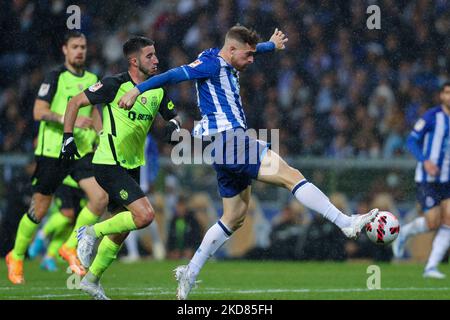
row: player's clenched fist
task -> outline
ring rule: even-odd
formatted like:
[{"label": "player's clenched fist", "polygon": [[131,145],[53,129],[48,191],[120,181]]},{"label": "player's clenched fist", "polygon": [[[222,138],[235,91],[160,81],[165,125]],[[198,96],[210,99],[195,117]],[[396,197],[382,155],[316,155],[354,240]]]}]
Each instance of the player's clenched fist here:
[{"label": "player's clenched fist", "polygon": [[288,39],[284,33],[276,28],[274,32],[274,33],[269,40],[275,44],[275,48],[279,50],[281,50],[285,49],[285,44],[288,40]]},{"label": "player's clenched fist", "polygon": [[136,100],[140,93],[138,89],[137,88],[133,88],[120,98],[119,103],[118,103],[120,108],[122,108],[128,110],[132,108]]},{"label": "player's clenched fist", "polygon": [[62,146],[60,156],[60,160],[67,161],[65,162],[75,160],[75,156],[80,157],[80,155],[77,149],[77,147],[72,133],[64,133],[63,138]]}]

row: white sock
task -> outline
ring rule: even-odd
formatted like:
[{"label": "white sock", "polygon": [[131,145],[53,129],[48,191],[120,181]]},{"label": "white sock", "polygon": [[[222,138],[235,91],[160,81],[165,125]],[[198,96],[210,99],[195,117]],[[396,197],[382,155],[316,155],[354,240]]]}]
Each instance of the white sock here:
[{"label": "white sock", "polygon": [[425,217],[418,217],[413,220],[407,224],[401,227],[401,234],[402,232],[404,238],[406,239],[417,234],[428,232],[429,230]]},{"label": "white sock", "polygon": [[205,235],[200,246],[199,247],[192,258],[189,264],[189,268],[193,273],[195,277],[197,276],[203,266],[210,257],[229,239],[232,234],[229,228],[225,226],[220,220],[210,228]]},{"label": "white sock", "polygon": [[337,225],[340,229],[351,226],[351,217],[344,214],[333,205],[325,194],[313,184],[309,182],[305,179],[303,179],[293,188],[292,192],[299,202],[306,207],[319,213],[327,219]]},{"label": "white sock", "polygon": [[137,257],[139,256],[138,245],[138,231],[131,231],[125,240],[125,244],[128,252],[128,256],[132,256]]},{"label": "white sock", "polygon": [[429,257],[425,270],[428,270],[433,268],[437,268],[442,259],[447,251],[449,247],[450,241],[450,226],[442,225],[438,230],[432,244],[432,250]]}]

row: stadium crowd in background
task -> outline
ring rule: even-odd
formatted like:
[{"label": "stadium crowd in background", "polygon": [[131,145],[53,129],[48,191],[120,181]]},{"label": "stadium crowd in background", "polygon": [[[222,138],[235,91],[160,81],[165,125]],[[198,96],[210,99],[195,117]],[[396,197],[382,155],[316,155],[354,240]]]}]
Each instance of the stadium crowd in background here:
[{"label": "stadium crowd in background", "polygon": [[[285,155],[310,155],[340,158],[352,157],[385,158],[406,154],[404,140],[415,121],[422,112],[438,102],[437,89],[448,76],[450,65],[450,39],[447,35],[450,28],[450,4],[445,1],[379,1],[383,9],[381,30],[369,30],[366,25],[368,1],[352,1],[352,5],[347,5],[347,1],[263,1],[258,0],[218,1],[179,1],[157,2],[135,0],[125,6],[119,1],[111,1],[106,8],[101,1],[89,1],[89,7],[81,2],[81,29],[88,36],[89,53],[88,60],[89,68],[101,76],[113,74],[122,69],[121,53],[123,41],[131,34],[142,34],[156,40],[161,71],[193,61],[197,52],[221,44],[220,35],[237,22],[255,28],[264,39],[270,36],[274,24],[289,36],[289,46],[281,56],[272,55],[265,60],[257,61],[241,79],[241,95],[251,110],[247,110],[249,126],[253,128],[280,129],[281,153]],[[67,1],[38,2],[22,0],[13,2],[0,13],[2,24],[0,59],[0,70],[4,76],[0,80],[0,145],[3,152],[31,152],[37,125],[33,123],[31,110],[36,92],[42,80],[43,68],[61,63],[60,51],[61,39],[65,29]],[[190,129],[198,118],[195,93],[192,84],[184,84],[173,89],[170,95],[184,113],[186,127]],[[262,72],[259,64],[263,62],[270,71]],[[170,149],[161,145],[166,155]]]},{"label": "stadium crowd in background", "polygon": [[[381,30],[369,30],[366,26],[366,7],[374,1],[349,1],[249,0],[182,0],[159,1],[139,0],[127,1],[111,0],[106,7],[103,1],[77,1],[81,8],[81,31],[86,34],[88,43],[88,68],[101,77],[117,73],[127,67],[122,58],[122,44],[132,34],[145,35],[155,40],[160,71],[194,61],[198,52],[221,44],[224,32],[237,23],[256,29],[266,41],[276,25],[289,36],[289,44],[284,52],[255,62],[241,78],[241,96],[246,103],[249,127],[254,128],[280,129],[280,153],[284,156],[323,156],[335,158],[389,158],[408,155],[405,146],[406,137],[416,120],[425,110],[438,103],[438,88],[450,75],[450,3],[442,0],[395,1],[391,0],[378,1],[382,9]],[[38,127],[32,116],[33,103],[44,76],[44,70],[62,63],[60,51],[66,27],[66,8],[72,3],[63,0],[49,1],[11,0],[0,13],[0,73],[0,153],[21,153],[31,155]],[[264,249],[289,258],[342,259],[350,257],[366,257],[369,244],[363,237],[357,242],[336,242],[336,248],[323,253],[312,247],[300,254],[303,240],[329,236],[320,219],[307,219],[293,213],[296,209],[286,206],[265,234],[271,239]],[[188,82],[169,89],[170,95],[183,117],[184,127],[190,130],[199,118],[194,87]],[[161,142],[163,122],[156,122],[153,132],[162,155],[169,155],[171,148]],[[277,247],[293,241],[283,238],[286,230],[292,230],[296,236],[291,252],[280,252]],[[368,254],[380,260],[390,260],[390,253],[380,251]],[[203,233],[208,223],[205,213],[203,221],[195,211]],[[21,185],[15,181],[9,183],[20,191]],[[239,253],[251,258],[251,245],[247,252]],[[369,205],[361,199],[357,206]]]}]

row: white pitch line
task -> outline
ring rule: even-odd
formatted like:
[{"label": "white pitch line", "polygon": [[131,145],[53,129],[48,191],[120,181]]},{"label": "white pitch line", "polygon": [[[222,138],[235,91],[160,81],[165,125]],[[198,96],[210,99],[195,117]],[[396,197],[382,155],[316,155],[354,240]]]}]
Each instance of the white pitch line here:
[{"label": "white pitch line", "polygon": [[[358,288],[314,289],[278,289],[256,290],[239,290],[235,291],[231,289],[224,289],[206,288],[203,290],[197,292],[193,290],[193,294],[202,295],[214,295],[227,293],[240,294],[250,294],[273,293],[323,293],[338,292],[342,293],[351,292],[372,292],[395,291],[450,291],[450,287],[424,288],[408,287],[410,288],[384,288],[376,290]],[[143,291],[127,293],[130,296],[147,296],[170,295],[175,295],[175,290],[167,291],[152,290],[155,288],[148,288]],[[34,298],[61,298],[66,297],[87,296],[83,293],[78,294],[51,294],[24,296],[11,296],[6,298],[15,298],[19,299]],[[112,288],[106,291],[114,291],[121,290],[124,288]]]}]

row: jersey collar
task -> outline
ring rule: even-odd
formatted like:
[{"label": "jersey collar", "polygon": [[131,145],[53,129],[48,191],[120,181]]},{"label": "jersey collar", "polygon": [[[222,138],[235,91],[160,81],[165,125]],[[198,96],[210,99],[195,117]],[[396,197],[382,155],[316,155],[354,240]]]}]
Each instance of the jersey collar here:
[{"label": "jersey collar", "polygon": [[73,73],[72,71],[67,68],[65,64],[63,64],[64,70],[68,72],[74,76],[80,78],[84,77],[85,73],[85,69],[84,68],[81,75],[79,74]]}]

